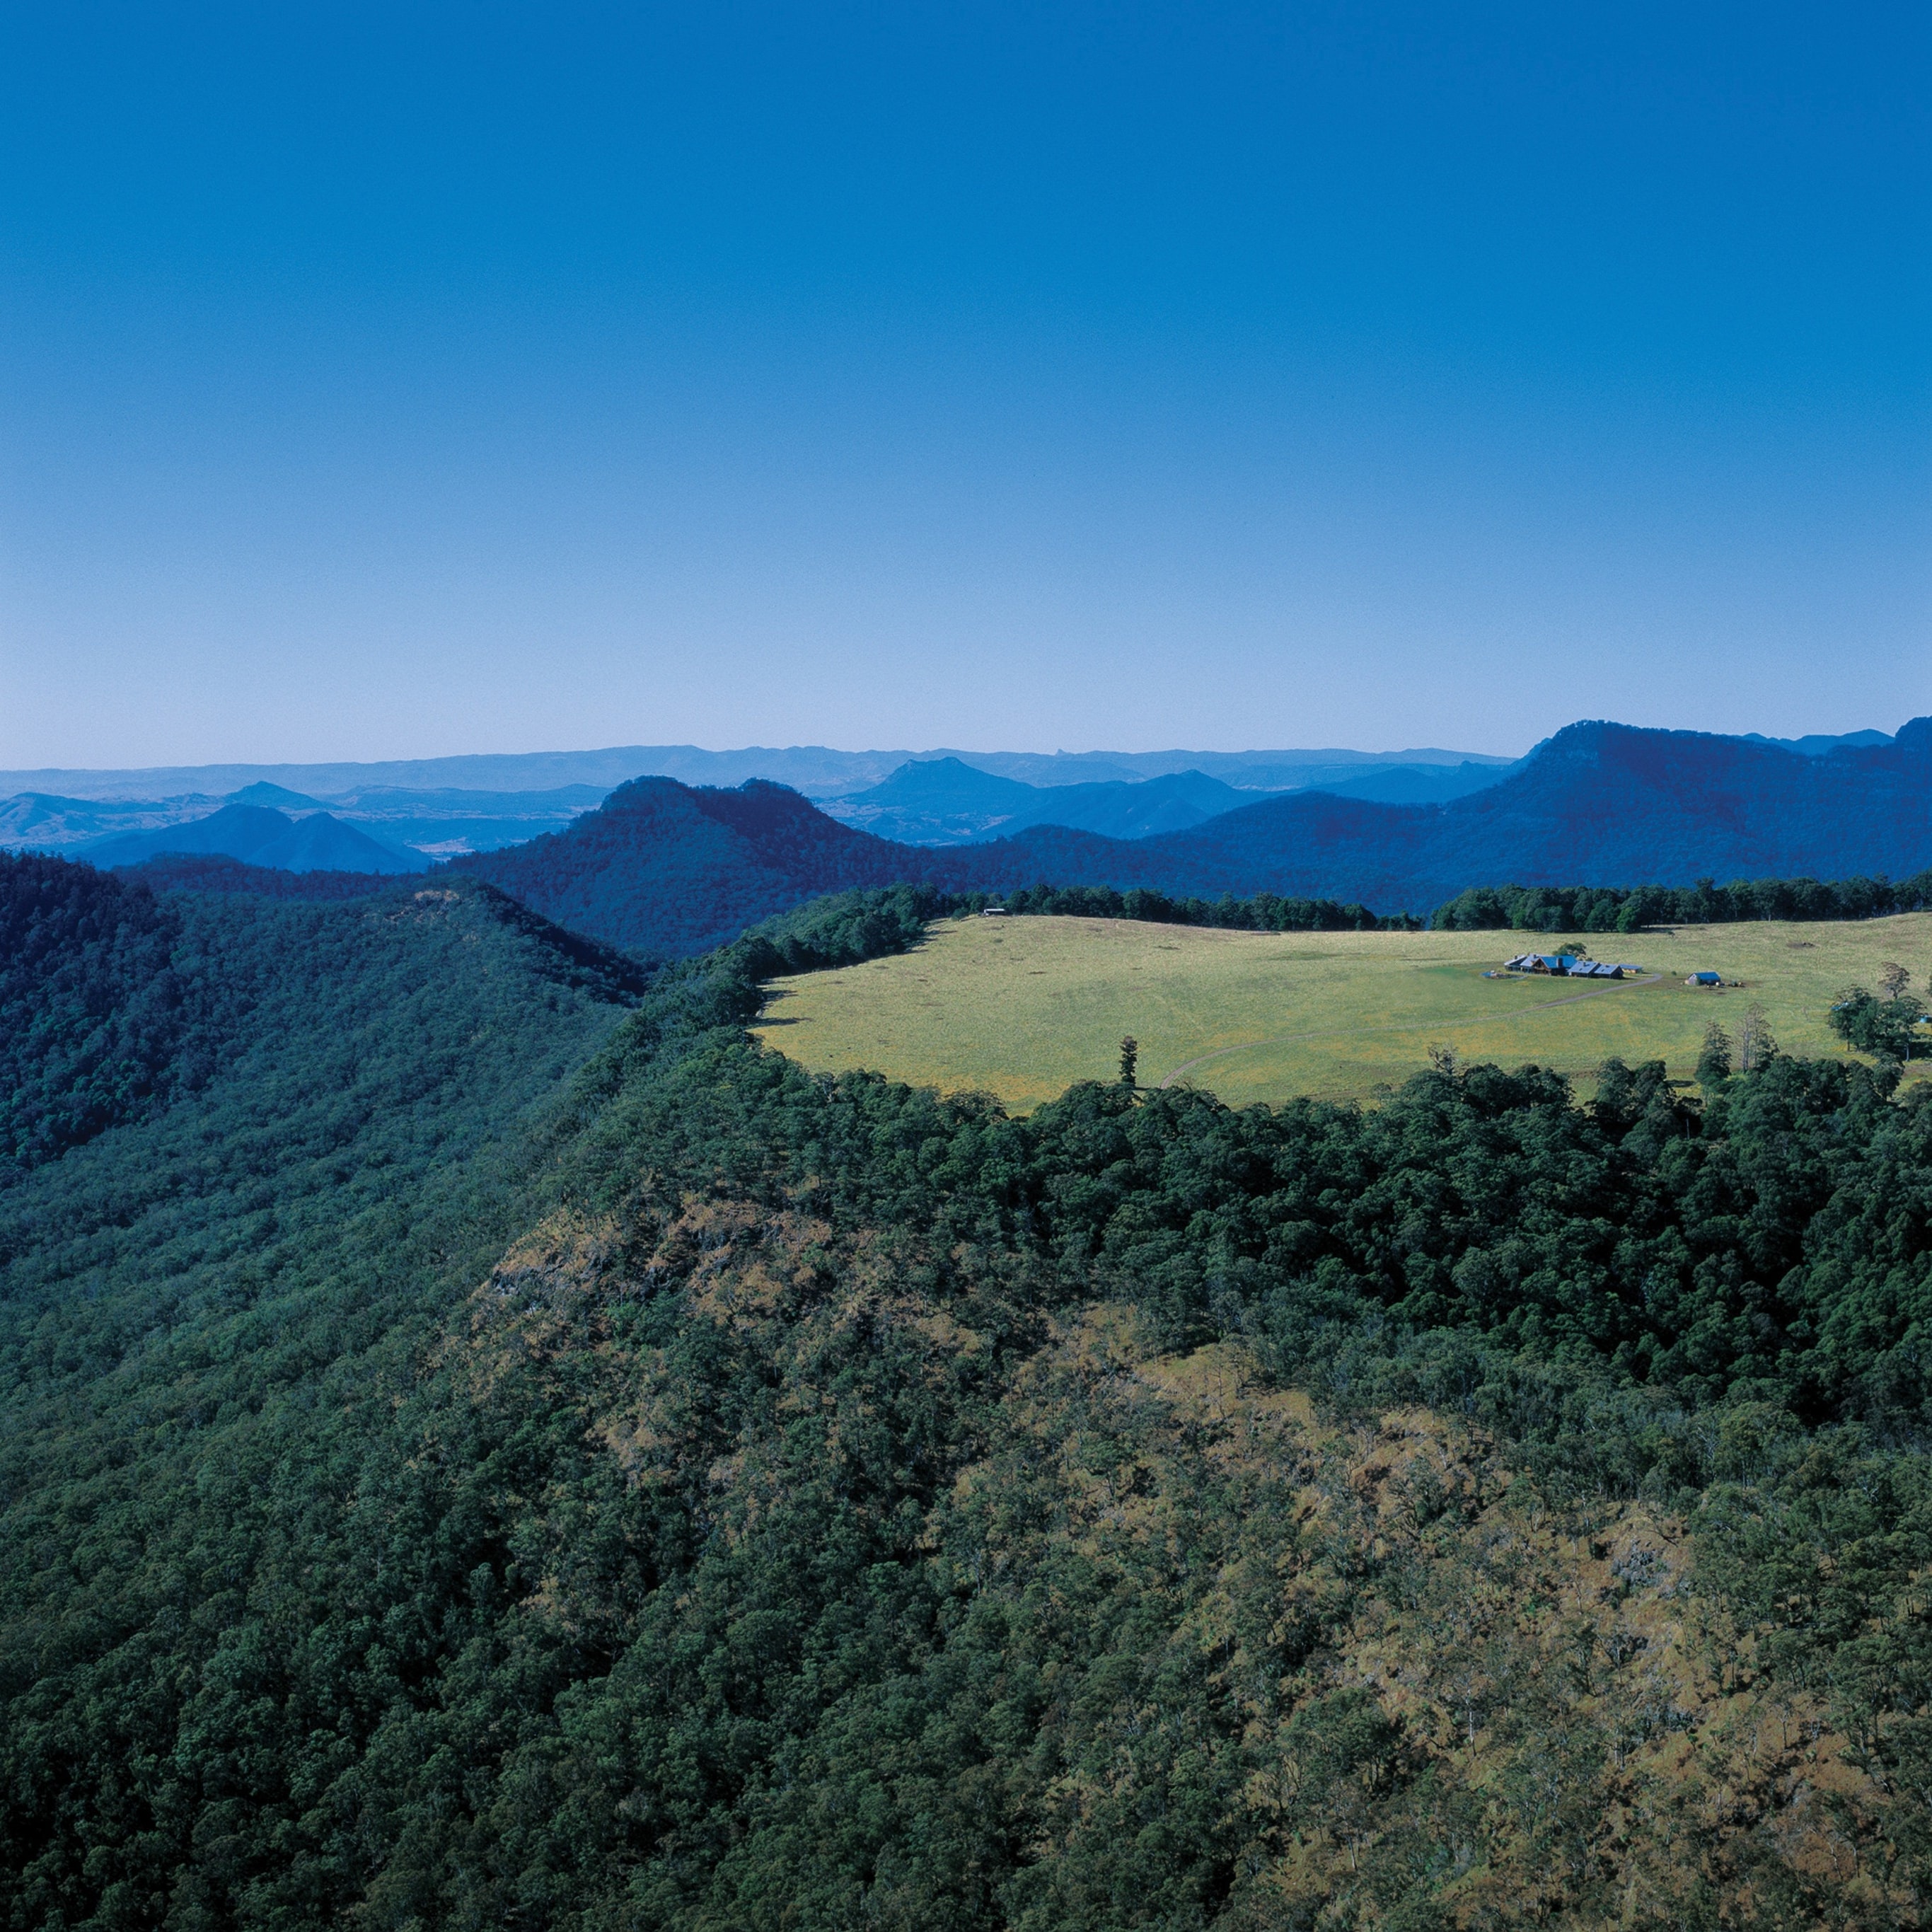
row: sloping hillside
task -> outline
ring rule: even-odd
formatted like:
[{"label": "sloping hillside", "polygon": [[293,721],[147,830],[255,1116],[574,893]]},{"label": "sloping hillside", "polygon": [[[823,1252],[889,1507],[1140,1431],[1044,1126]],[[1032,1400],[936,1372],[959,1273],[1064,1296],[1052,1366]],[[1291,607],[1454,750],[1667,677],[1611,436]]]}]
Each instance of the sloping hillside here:
[{"label": "sloping hillside", "polygon": [[838,824],[787,788],[756,779],[734,790],[687,788],[674,779],[648,777],[623,786],[567,829],[506,850],[455,860],[450,869],[492,882],[547,917],[609,942],[657,956],[690,956],[727,941],[755,921],[821,893],[921,877],[929,871],[928,854]]},{"label": "sloping hillside", "polygon": [[[241,1058],[268,1052],[299,1059],[306,1040],[322,1060],[341,1052],[345,1031],[394,1019],[382,1003],[430,999],[489,1015],[501,989],[472,982],[475,964],[498,977],[589,989],[594,998],[621,1004],[644,983],[634,962],[548,923],[486,884],[460,880],[420,890],[363,875],[352,880],[358,904],[272,904],[260,886],[340,880],[341,875],[262,873],[254,889],[214,896],[165,890],[172,880],[158,867],[158,892],[144,877],[111,874],[54,856],[0,854],[0,1186],[106,1133],[220,1088]],[[187,860],[189,868],[234,861]]]},{"label": "sloping hillside", "polygon": [[[592,973],[488,890],[459,882],[325,908],[182,902],[212,982],[239,980],[230,1063],[192,1100],[107,1131],[0,1191],[0,1924],[664,1928],[664,1932],[1119,1932],[1119,1928],[1754,1927],[1885,1932],[1921,1924],[1931,1878],[1932,1653],[1922,1313],[1932,1282],[1932,1110],[1888,1103],[1862,1065],[1773,1060],[1692,1105],[1653,1068],[1611,1070],[1588,1109],[1547,1071],[1435,1067],[1374,1108],[1225,1108],[1206,1094],[1082,1086],[1024,1120],[863,1076],[818,1078],[754,1048],[733,1022],[800,934],[781,930],[661,977],[620,1019],[622,962]],[[839,931],[897,946],[918,920],[880,902],[839,908]],[[808,949],[839,956],[822,908]]]},{"label": "sloping hillside", "polygon": [[169,1091],[194,1077],[183,1065],[183,1036],[192,1030],[200,999],[195,986],[174,970],[172,953],[183,930],[178,914],[159,903],[147,886],[55,858],[0,854],[0,1182],[164,1103]]}]

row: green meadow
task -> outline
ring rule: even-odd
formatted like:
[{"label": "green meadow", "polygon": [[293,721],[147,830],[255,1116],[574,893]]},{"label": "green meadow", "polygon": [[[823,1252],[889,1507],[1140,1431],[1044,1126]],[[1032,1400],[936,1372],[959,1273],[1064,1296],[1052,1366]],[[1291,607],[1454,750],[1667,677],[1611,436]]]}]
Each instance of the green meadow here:
[{"label": "green meadow", "polygon": [[[1853,982],[1875,988],[1887,962],[1903,964],[1921,988],[1932,964],[1932,914],[1861,922],[1682,927],[1588,942],[1594,957],[1635,963],[1659,977],[1648,984],[1484,976],[1514,952],[1576,944],[1546,934],[1436,932],[1269,934],[1070,917],[938,921],[922,946],[905,955],[776,981],[759,1036],[813,1070],[872,1070],[918,1085],[992,1092],[1015,1111],[1028,1111],[1080,1079],[1114,1078],[1122,1036],[1138,1040],[1143,1085],[1188,1081],[1238,1105],[1304,1095],[1366,1099],[1408,1076],[1439,1046],[1466,1059],[1556,1067],[1588,1091],[1594,1070],[1607,1058],[1665,1060],[1673,1078],[1689,1079],[1713,1018],[1736,1036],[1754,1006],[1784,1050],[1808,1056],[1842,1052],[1826,1019],[1837,991]],[[1717,992],[1686,988],[1685,975],[1712,969],[1742,986]],[[1910,1078],[1932,1076],[1932,1063],[1914,1062]]]}]

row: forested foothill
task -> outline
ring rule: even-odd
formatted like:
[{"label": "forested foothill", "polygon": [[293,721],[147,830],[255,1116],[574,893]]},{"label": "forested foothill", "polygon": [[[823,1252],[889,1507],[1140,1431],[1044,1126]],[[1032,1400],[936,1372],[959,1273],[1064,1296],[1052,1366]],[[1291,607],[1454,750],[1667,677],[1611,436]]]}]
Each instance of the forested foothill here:
[{"label": "forested foothill", "polygon": [[[963,1927],[1906,1926],[1932,1882],[1932,1501],[1925,1430],[1932,1281],[1932,1105],[1893,1102],[1864,1062],[1768,1059],[1683,1090],[1652,1066],[1607,1066],[1588,1107],[1549,1072],[1435,1061],[1378,1106],[1226,1108],[1206,1093],[1088,1084],[1026,1118],[863,1076],[814,1076],[747,1038],[766,979],[915,944],[934,902],[906,888],[824,900],[651,976],[457,874],[332,904],[165,892],[38,861],[6,872],[8,934],[34,940],[6,994],[63,1016],[8,1065],[11,1080],[74,1063],[82,1012],[135,1016],[104,1037],[155,1078],[0,1190],[0,1921],[9,1926]],[[203,989],[173,1030],[140,1017],[170,971]],[[170,1079],[191,1034],[206,1063]]]},{"label": "forested foothill", "polygon": [[328,870],[295,871],[251,865],[224,854],[165,853],[133,865],[112,868],[117,874],[138,882],[154,892],[178,891],[254,896],[293,902],[322,903],[368,897],[390,883],[387,879],[363,872]]}]

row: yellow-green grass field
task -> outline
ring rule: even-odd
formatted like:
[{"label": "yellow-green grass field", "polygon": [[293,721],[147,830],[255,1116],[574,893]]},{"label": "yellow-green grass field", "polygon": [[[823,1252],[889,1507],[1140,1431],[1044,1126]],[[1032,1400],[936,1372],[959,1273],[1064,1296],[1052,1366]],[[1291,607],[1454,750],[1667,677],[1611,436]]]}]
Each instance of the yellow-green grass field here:
[{"label": "yellow-green grass field", "polygon": [[[1662,976],[1651,984],[1483,976],[1516,952],[1558,950],[1552,936],[1490,933],[1264,934],[1078,918],[941,920],[914,952],[856,967],[778,980],[758,1033],[765,1041],[814,1070],[870,1070],[920,1085],[993,1093],[1014,1111],[1027,1111],[1081,1079],[1115,1078],[1121,1036],[1138,1039],[1143,1085],[1186,1080],[1238,1105],[1301,1094],[1366,1099],[1420,1068],[1433,1046],[1510,1066],[1531,1061],[1570,1074],[1586,1095],[1604,1059],[1665,1060],[1672,1078],[1691,1078],[1708,1022],[1717,1018],[1736,1036],[1755,1004],[1785,1052],[1812,1055],[1844,1053],[1826,1022],[1837,990],[1853,982],[1876,988],[1886,962],[1902,963],[1921,988],[1932,963],[1932,913],[1849,923],[1753,923],[1592,937],[1594,957],[1634,963]],[[1682,981],[1702,968],[1744,982],[1739,990],[1691,991]],[[1932,1076],[1932,1062],[1919,1060],[1908,1077]]]}]

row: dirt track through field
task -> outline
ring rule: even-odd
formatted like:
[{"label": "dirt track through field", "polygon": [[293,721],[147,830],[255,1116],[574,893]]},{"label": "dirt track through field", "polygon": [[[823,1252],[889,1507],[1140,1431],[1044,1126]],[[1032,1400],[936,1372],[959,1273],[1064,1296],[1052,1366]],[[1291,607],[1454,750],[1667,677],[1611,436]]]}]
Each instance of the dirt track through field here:
[{"label": "dirt track through field", "polygon": [[[1452,1030],[1454,1023],[1434,1020],[1359,1028],[1318,1029],[1264,1038],[1214,1050],[1182,1064],[1159,1083],[1162,1088],[1170,1087],[1198,1066],[1228,1056],[1264,1047],[1309,1040],[1405,1031],[1441,1032]],[[1506,1024],[1535,1012],[1658,982],[1665,976],[1654,972],[1634,980],[1622,981],[1550,1000],[1537,1001],[1512,1013],[1484,1016],[1481,1024]]]}]

